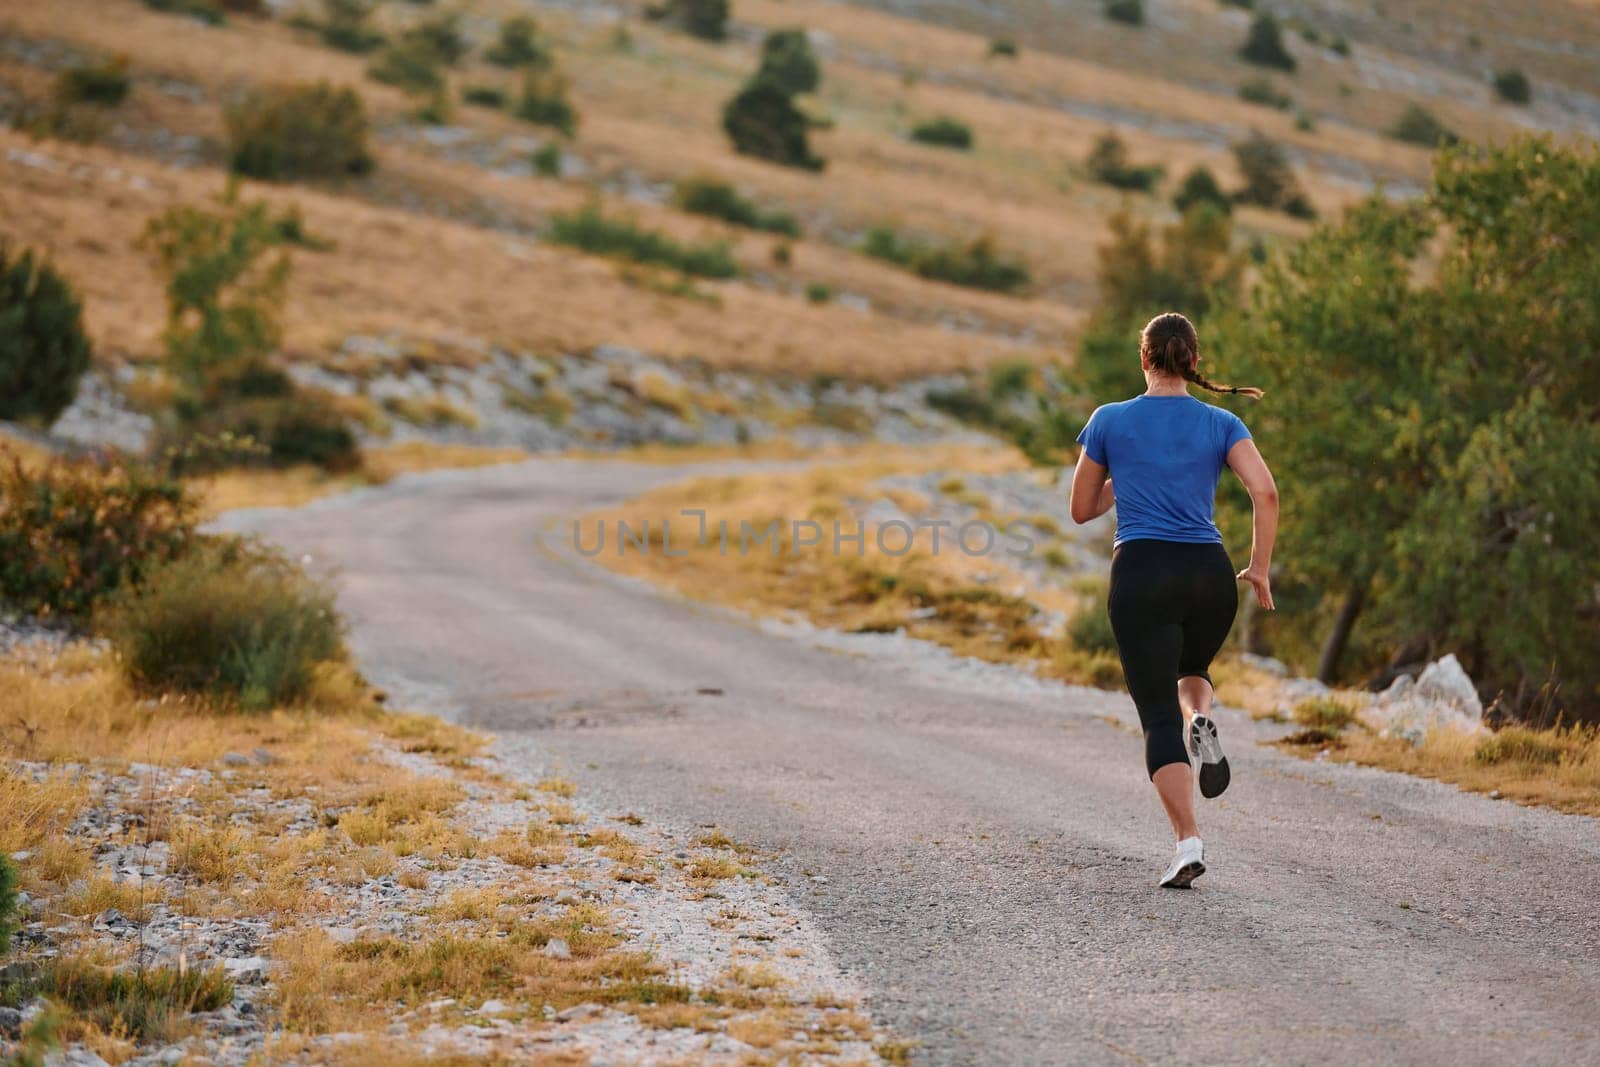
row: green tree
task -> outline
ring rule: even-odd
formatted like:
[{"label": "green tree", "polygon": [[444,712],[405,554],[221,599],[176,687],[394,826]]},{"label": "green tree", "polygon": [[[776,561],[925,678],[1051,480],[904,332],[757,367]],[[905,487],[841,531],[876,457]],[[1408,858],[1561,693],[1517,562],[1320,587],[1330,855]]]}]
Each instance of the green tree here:
[{"label": "green tree", "polygon": [[1275,17],[1269,13],[1261,12],[1252,20],[1246,39],[1240,49],[1239,55],[1247,61],[1259,65],[1293,72],[1297,65],[1295,60],[1284,44],[1281,26]]},{"label": "green tree", "polygon": [[655,19],[667,21],[693,36],[712,41],[723,41],[727,35],[727,23],[730,12],[729,0],[666,0],[648,9],[649,16]]},{"label": "green tree", "polygon": [[368,149],[368,123],[360,94],[349,88],[324,83],[270,87],[252,90],[225,111],[229,165],[234,174],[266,180],[291,180],[299,178],[329,178],[363,174],[371,170],[373,161]]},{"label": "green tree", "polygon": [[497,40],[485,53],[485,58],[493,64],[504,67],[548,67],[552,61],[550,49],[540,34],[537,24],[531,17],[517,16],[502,22],[499,28]]},{"label": "green tree", "polygon": [[1375,196],[1266,267],[1248,305],[1230,318],[1216,341],[1231,368],[1268,388],[1254,420],[1266,454],[1284,471],[1287,515],[1280,556],[1285,586],[1307,589],[1307,609],[1282,624],[1322,634],[1319,674],[1337,678],[1352,646],[1370,663],[1388,649],[1406,645],[1456,653],[1487,693],[1503,692],[1513,708],[1529,709],[1541,692],[1573,711],[1594,713],[1600,670],[1592,652],[1600,641],[1600,563],[1593,536],[1600,511],[1600,288],[1600,218],[1590,207],[1600,195],[1600,155],[1540,139],[1441,154],[1426,202],[1395,206]]},{"label": "green tree", "polygon": [[808,139],[810,121],[794,103],[790,95],[772,83],[756,78],[749,83],[726,105],[723,118],[724,128],[737,152],[788,166],[817,171],[822,170],[826,162],[811,152]]},{"label": "green tree", "polygon": [[820,65],[812,49],[808,35],[803,29],[792,28],[770,31],[763,42],[761,62],[757,77],[769,80],[790,94],[816,91],[821,79]]},{"label": "green tree", "polygon": [[66,280],[48,264],[38,261],[30,250],[14,257],[6,245],[0,243],[0,419],[36,418],[51,423],[75,398],[80,380],[91,360],[91,346],[83,325],[81,305]]},{"label": "green tree", "polygon": [[269,352],[278,344],[289,268],[288,255],[280,250],[281,230],[264,202],[242,203],[231,185],[213,208],[177,205],[149,222],[141,243],[154,254],[167,279],[168,319],[164,336],[170,368],[185,385],[198,389],[219,374],[232,373]]}]

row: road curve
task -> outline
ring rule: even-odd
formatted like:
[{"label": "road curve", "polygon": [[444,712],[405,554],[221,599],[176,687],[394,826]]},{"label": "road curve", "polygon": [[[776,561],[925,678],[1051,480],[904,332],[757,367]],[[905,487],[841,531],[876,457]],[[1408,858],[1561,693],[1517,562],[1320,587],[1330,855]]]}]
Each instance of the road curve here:
[{"label": "road curve", "polygon": [[613,505],[691,468],[540,459],[517,466],[419,476],[292,511],[234,512],[224,525],[258,532],[336,572],[363,669],[398,695],[501,734],[508,752],[559,764],[590,796],[668,825],[716,824],[738,841],[778,853],[771,866],[824,931],[840,964],[869,990],[880,1019],[923,1044],[919,1064],[1155,1063],[1600,1063],[1600,823],[1464,794],[1448,786],[1373,770],[1299,761],[1253,743],[1266,729],[1225,711],[1219,716],[1235,769],[1230,793],[1201,810],[1211,871],[1191,893],[1153,888],[1171,843],[1145,775],[1126,697],[947,668],[903,642],[879,641],[880,655],[851,654],[778,633],[612,576],[562,546],[569,517]]}]

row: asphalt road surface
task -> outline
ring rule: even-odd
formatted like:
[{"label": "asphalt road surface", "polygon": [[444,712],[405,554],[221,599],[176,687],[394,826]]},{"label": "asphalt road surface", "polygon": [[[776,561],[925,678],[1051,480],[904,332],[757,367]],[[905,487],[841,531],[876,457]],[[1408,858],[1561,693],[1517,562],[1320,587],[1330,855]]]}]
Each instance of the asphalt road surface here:
[{"label": "asphalt road surface", "polygon": [[919,1064],[1191,1063],[1600,1063],[1600,823],[1516,806],[1401,775],[1297,760],[1257,743],[1270,728],[1224,710],[1218,717],[1235,771],[1231,791],[1201,808],[1210,871],[1192,892],[1155,889],[1171,840],[1145,774],[1126,696],[1029,682],[1003,670],[958,671],[910,641],[880,640],[869,655],[827,648],[613,576],[570,550],[570,519],[692,472],[687,468],[543,459],[518,466],[422,476],[293,511],[234,513],[228,525],[256,530],[338,572],[341,601],[353,622],[353,644],[368,675],[408,700],[498,733],[513,756],[558,765],[599,801],[667,825],[716,824],[737,841],[776,853],[771,866],[824,931],[840,964],[870,992],[877,1017],[922,1044]]}]

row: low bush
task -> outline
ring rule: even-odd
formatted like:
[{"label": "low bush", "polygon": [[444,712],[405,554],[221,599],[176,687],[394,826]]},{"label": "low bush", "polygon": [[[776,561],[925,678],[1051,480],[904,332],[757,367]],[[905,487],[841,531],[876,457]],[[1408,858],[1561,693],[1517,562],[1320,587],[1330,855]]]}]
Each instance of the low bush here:
[{"label": "low bush", "polygon": [[1532,92],[1530,78],[1521,70],[1514,67],[1496,72],[1493,79],[1493,86],[1500,99],[1519,105],[1530,104]]},{"label": "low bush", "polygon": [[808,302],[815,304],[825,304],[833,299],[833,288],[826,283],[814,281],[807,284],[805,291]]},{"label": "low bush", "polygon": [[1419,105],[1413,103],[1408,105],[1400,117],[1388,132],[1394,139],[1432,149],[1446,145],[1453,145],[1459,142],[1459,137],[1429,111]]},{"label": "low bush", "polygon": [[1292,714],[1294,721],[1307,729],[1335,735],[1346,727],[1358,722],[1356,710],[1350,703],[1329,697],[1319,697],[1303,701],[1294,707]]},{"label": "low bush", "polygon": [[1103,10],[1105,15],[1112,20],[1135,26],[1142,26],[1144,22],[1144,10],[1142,0],[1106,0]]},{"label": "low bush", "polygon": [[1067,635],[1073,647],[1092,653],[1117,653],[1117,645],[1109,614],[1102,601],[1073,613],[1067,627]]},{"label": "low bush", "polygon": [[768,81],[791,94],[815,91],[820,83],[821,73],[818,61],[811,47],[809,38],[803,29],[791,28],[770,31],[764,40],[757,78]]},{"label": "low bush", "polygon": [[1213,173],[1203,165],[1197,165],[1183,178],[1173,198],[1173,205],[1181,213],[1186,213],[1192,208],[1201,204],[1213,205],[1225,213],[1231,213],[1232,203]]},{"label": "low bush", "polygon": [[524,77],[519,96],[513,109],[513,115],[525,121],[553,128],[570,138],[576,131],[579,116],[568,98],[568,87],[565,79],[553,70],[530,70]]},{"label": "low bush", "polygon": [[542,68],[552,65],[552,55],[549,47],[542,38],[535,20],[526,16],[518,16],[507,19],[500,24],[496,41],[485,51],[484,56],[490,63],[507,68],[529,67]]},{"label": "low bush", "polygon": [[5,957],[9,952],[11,938],[18,926],[18,870],[8,854],[0,853],[0,958]]},{"label": "low bush", "polygon": [[1086,160],[1086,170],[1093,180],[1119,189],[1147,192],[1153,189],[1164,173],[1164,168],[1159,165],[1135,166],[1129,160],[1126,145],[1114,131],[1107,131],[1097,141]]},{"label": "low bush", "polygon": [[279,556],[232,541],[206,545],[164,567],[141,587],[112,604],[104,625],[130,679],[142,689],[203,695],[232,702],[246,710],[261,710],[302,698],[309,690],[317,666],[343,656],[342,627],[330,591]]},{"label": "low bush", "polygon": [[1596,727],[1576,725],[1571,727],[1539,730],[1521,726],[1508,726],[1479,741],[1473,753],[1474,761],[1480,764],[1493,765],[1516,762],[1535,765],[1552,766],[1567,762],[1575,764],[1583,762],[1594,748],[1597,736]]},{"label": "low bush", "polygon": [[1253,19],[1245,41],[1238,54],[1247,61],[1259,65],[1293,72],[1298,65],[1285,45],[1280,24],[1271,13],[1261,12]]},{"label": "low bush", "polygon": [[758,78],[745,86],[725,107],[723,117],[724,129],[737,152],[783,165],[814,171],[823,170],[825,161],[811,153],[808,136],[810,123],[806,115],[794,104],[791,95],[776,85]]},{"label": "low bush", "polygon": [[384,37],[370,27],[369,21],[374,7],[371,0],[324,0],[325,20],[314,27],[325,44],[343,51],[359,54],[371,52],[384,43]]},{"label": "low bush", "polygon": [[1241,85],[1238,91],[1239,98],[1245,101],[1281,110],[1289,110],[1293,105],[1292,97],[1277,88],[1269,79],[1262,77],[1253,79]]},{"label": "low bush", "polygon": [[368,122],[361,97],[354,89],[321,83],[253,89],[225,112],[229,165],[234,174],[265,180],[292,180],[302,178],[329,178],[365,174],[372,169],[373,159],[368,149]]},{"label": "low bush", "polygon": [[466,56],[471,47],[460,30],[459,17],[452,12],[423,20],[401,34],[401,44],[414,49],[431,59],[434,63],[444,66],[453,66]]},{"label": "low bush", "polygon": [[919,143],[962,150],[969,150],[974,142],[972,130],[968,124],[952,117],[940,116],[919,123],[913,127],[910,136],[912,140]]},{"label": "low bush", "polygon": [[988,55],[993,58],[1017,58],[1020,53],[1017,43],[1012,38],[993,38],[989,44]]},{"label": "low bush", "polygon": [[157,11],[196,19],[214,25],[221,25],[225,20],[225,15],[222,5],[215,0],[144,0],[145,6]]},{"label": "low bush", "polygon": [[285,467],[307,464],[338,473],[357,469],[361,458],[358,443],[344,414],[323,393],[299,388],[287,380],[282,392],[240,388],[237,382],[215,383],[210,391],[211,398],[185,420],[177,443],[192,440],[238,442],[233,450],[211,450],[177,461],[184,474],[195,474],[230,466]]},{"label": "low bush", "polygon": [[642,229],[631,219],[607,218],[597,203],[590,203],[576,213],[554,215],[547,234],[548,240],[599,255],[670,267],[690,275],[717,279],[732,278],[738,274],[738,267],[727,245],[721,242],[703,245],[685,245],[658,233]]},{"label": "low bush", "polygon": [[561,173],[562,153],[559,144],[553,141],[548,141],[533,152],[531,156],[531,164],[535,173],[545,177],[559,177]]},{"label": "low bush", "polygon": [[179,1036],[184,1017],[194,1013],[214,1011],[231,1003],[234,989],[220,968],[190,967],[148,967],[118,972],[81,959],[59,958],[47,961],[33,983],[36,991],[70,1008],[80,1020],[105,1032],[159,1045]]},{"label": "low bush", "polygon": [[59,76],[56,89],[58,99],[67,104],[85,103],[103,107],[114,107],[122,103],[130,89],[127,57],[117,56],[94,63],[81,64],[64,70]]},{"label": "low bush", "polygon": [[1248,139],[1234,144],[1232,150],[1244,181],[1243,187],[1233,195],[1236,202],[1281,210],[1296,217],[1311,218],[1315,213],[1295,174],[1281,145],[1257,132]]},{"label": "low bush", "polygon": [[710,177],[688,177],[677,183],[673,200],[684,211],[718,219],[747,228],[795,237],[799,236],[800,228],[791,215],[781,211],[765,211],[752,201],[740,194],[731,184]]},{"label": "low bush", "polygon": [[30,249],[16,255],[0,242],[0,419],[35,419],[49,424],[75,399],[81,378],[91,361],[91,346],[83,324],[81,303],[64,277],[48,264],[38,260]]},{"label": "low bush", "polygon": [[721,41],[726,38],[730,4],[728,0],[665,0],[647,9],[647,15],[653,19],[666,22],[693,36],[712,41]]},{"label": "low bush", "polygon": [[403,38],[386,46],[367,69],[368,76],[381,83],[393,86],[414,95],[432,95],[444,91],[445,81],[437,54],[427,43],[416,38]]},{"label": "low bush", "polygon": [[463,101],[470,105],[500,110],[506,107],[508,100],[505,90],[495,86],[468,86],[463,93]]},{"label": "low bush", "polygon": [[991,236],[986,235],[965,243],[928,243],[903,237],[891,228],[879,226],[867,233],[861,249],[868,255],[900,265],[926,278],[969,287],[1001,292],[1015,292],[1026,286],[1031,278],[1025,265],[998,255]]},{"label": "low bush", "polygon": [[17,456],[6,456],[0,464],[0,599],[16,610],[46,618],[87,619],[96,605],[119,590],[140,582],[150,569],[184,554],[193,539],[196,520],[195,506],[178,483],[146,467],[129,463],[58,459],[30,470]]}]

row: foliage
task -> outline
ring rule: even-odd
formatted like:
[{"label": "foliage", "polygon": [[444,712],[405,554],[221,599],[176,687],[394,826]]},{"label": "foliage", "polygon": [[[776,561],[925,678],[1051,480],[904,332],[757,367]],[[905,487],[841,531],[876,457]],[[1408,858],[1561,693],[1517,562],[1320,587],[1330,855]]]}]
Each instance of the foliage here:
[{"label": "foliage", "polygon": [[1456,145],[1460,138],[1449,129],[1432,113],[1419,105],[1413,103],[1408,105],[1400,117],[1390,129],[1389,134],[1396,139],[1431,149],[1444,145]]},{"label": "foliage", "polygon": [[1274,108],[1280,110],[1289,110],[1293,104],[1292,98],[1277,88],[1272,81],[1264,77],[1257,77],[1241,85],[1238,91],[1239,97],[1244,101]]},{"label": "foliage", "polygon": [[500,86],[468,86],[463,93],[463,101],[470,105],[497,109],[504,109],[507,104],[507,94]]},{"label": "foliage", "polygon": [[723,115],[724,128],[737,152],[783,165],[815,171],[823,170],[826,161],[812,154],[808,139],[810,123],[805,114],[796,107],[790,94],[770,82],[755,78],[726,104]]},{"label": "foliage", "polygon": [[1525,105],[1530,103],[1532,95],[1531,81],[1524,71],[1517,68],[1508,68],[1495,72],[1493,86],[1500,99],[1519,105]]},{"label": "foliage", "polygon": [[53,421],[75,398],[80,380],[91,360],[91,346],[83,324],[81,304],[66,280],[51,265],[37,260],[31,249],[14,256],[7,246],[0,242],[0,418]]},{"label": "foliage", "polygon": [[961,120],[947,116],[939,116],[920,122],[914,126],[910,134],[911,140],[920,143],[969,151],[973,144],[973,135],[970,126]]},{"label": "foliage", "polygon": [[138,590],[117,600],[106,619],[107,632],[131,680],[144,689],[200,694],[235,701],[245,710],[261,710],[303,697],[318,665],[342,656],[342,625],[333,607],[333,593],[281,557],[231,541],[206,545],[164,567]]},{"label": "foliage", "polygon": [[531,154],[531,163],[536,174],[546,177],[559,177],[561,173],[562,153],[559,144],[552,140],[543,144]]},{"label": "foliage", "polygon": [[1260,12],[1252,20],[1245,42],[1240,49],[1239,55],[1247,61],[1255,64],[1293,72],[1298,65],[1284,44],[1281,27],[1277,19],[1268,12]]},{"label": "foliage", "polygon": [[6,956],[9,952],[11,938],[18,926],[18,872],[15,864],[7,854],[0,852],[0,957]]},{"label": "foliage", "polygon": [[115,107],[124,101],[130,89],[127,56],[115,56],[96,63],[79,64],[62,71],[57,84],[57,97],[66,104],[84,103],[104,107]]},{"label": "foliage", "polygon": [[967,242],[927,242],[905,237],[888,227],[880,226],[869,229],[861,248],[868,255],[900,265],[925,278],[973,288],[1012,293],[1025,287],[1031,278],[1026,266],[997,253],[992,235],[984,235]]},{"label": "foliage", "polygon": [[225,20],[225,15],[221,5],[215,0],[144,0],[145,6],[157,11],[196,19],[214,25],[221,25]]},{"label": "foliage", "polygon": [[802,28],[771,30],[764,39],[757,78],[769,81],[784,91],[791,94],[815,91],[820,83],[821,71],[807,34]]},{"label": "foliage", "polygon": [[434,64],[445,66],[455,66],[470,50],[470,46],[460,30],[459,17],[453,13],[447,13],[420,21],[402,34],[400,43],[431,59]]},{"label": "foliage", "polygon": [[373,9],[372,0],[324,0],[325,20],[315,27],[323,42],[331,47],[353,53],[362,54],[372,51],[383,43],[383,37],[369,26],[369,22]]},{"label": "foliage", "polygon": [[[343,414],[324,393],[298,388],[286,375],[259,364],[236,376],[224,376],[210,382],[198,402],[190,400],[180,405],[184,421],[178,442],[195,439],[239,442],[236,449],[212,450],[177,462],[186,475],[230,466],[287,467],[307,463],[333,472],[354,470],[360,463],[359,446]],[[274,382],[279,385],[265,391],[249,383]]]},{"label": "foliage", "polygon": [[1259,132],[1253,132],[1250,138],[1233,144],[1232,150],[1245,184],[1233,195],[1236,202],[1278,209],[1296,217],[1310,218],[1315,216],[1315,212],[1293,171],[1281,145]]},{"label": "foliage", "polygon": [[711,177],[691,177],[681,180],[676,186],[674,200],[678,207],[687,212],[720,219],[746,228],[798,237],[801,230],[791,214],[781,211],[765,211],[752,201],[742,195],[730,184]]},{"label": "foliage", "polygon": [[187,205],[175,206],[148,223],[142,244],[153,251],[167,278],[168,320],[164,336],[169,366],[188,387],[197,388],[219,371],[251,361],[276,346],[281,333],[280,321],[289,268],[287,254],[270,255],[282,242],[281,231],[264,202],[242,203],[231,186],[219,200],[215,210]]},{"label": "foliage", "polygon": [[1178,310],[1201,323],[1217,305],[1231,302],[1239,293],[1243,264],[1232,248],[1232,227],[1225,211],[1207,202],[1191,207],[1178,222],[1165,228],[1157,245],[1150,227],[1125,210],[1111,217],[1111,239],[1099,249],[1097,275],[1099,300],[1079,340],[1077,365],[1082,390],[1096,402],[1122,399],[1142,391],[1144,383],[1138,359],[1138,332],[1149,319],[1165,311]]},{"label": "foliage", "polygon": [[1135,26],[1141,26],[1144,22],[1144,10],[1142,0],[1105,0],[1104,13],[1110,19]]},{"label": "foliage", "polygon": [[513,114],[524,121],[552,128],[569,137],[575,134],[578,123],[578,115],[568,96],[568,83],[562,75],[551,69],[530,69],[525,73]]},{"label": "foliage", "polygon": [[730,4],[728,0],[665,0],[647,9],[647,14],[654,19],[667,22],[692,35],[708,41],[721,41],[726,38]]},{"label": "foliage", "polygon": [[416,37],[407,36],[393,42],[383,49],[367,70],[368,76],[381,83],[394,86],[414,95],[435,95],[445,90],[445,80],[437,53],[427,41]]},{"label": "foliage", "polygon": [[37,991],[72,1009],[79,1018],[107,1033],[115,1033],[158,1044],[177,1035],[179,1019],[192,1013],[214,1011],[231,1003],[234,989],[220,967],[146,967],[120,971],[110,970],[78,958],[56,958],[45,963],[36,981]]},{"label": "foliage", "polygon": [[992,38],[989,44],[988,55],[992,58],[1018,58],[1020,50],[1015,40],[1010,38]]},{"label": "foliage", "polygon": [[99,601],[123,587],[140,581],[152,566],[175,557],[187,548],[195,529],[195,507],[177,483],[143,466],[129,463],[58,459],[35,469],[28,469],[17,456],[0,461],[0,599],[19,611],[44,617],[86,618]]},{"label": "foliage", "polygon": [[1073,647],[1088,652],[1117,653],[1117,646],[1109,615],[1102,601],[1082,609],[1073,614],[1067,626],[1067,635]]},{"label": "foliage", "polygon": [[368,150],[368,123],[360,95],[350,88],[321,83],[254,89],[226,110],[229,166],[234,174],[265,180],[292,180],[302,178],[328,178],[364,174],[372,169],[373,160]]},{"label": "foliage", "polygon": [[606,218],[597,202],[591,202],[577,213],[553,215],[547,237],[552,242],[578,248],[591,253],[643,263],[653,263],[673,268],[689,275],[718,279],[732,278],[738,275],[738,266],[726,244],[721,242],[705,245],[684,245],[656,232],[642,229],[632,219]]},{"label": "foliage", "polygon": [[526,16],[515,16],[500,23],[497,39],[484,54],[489,63],[508,68],[523,67],[549,67],[552,62],[551,50],[544,40],[534,19]]},{"label": "foliage", "polygon": [[[1310,605],[1272,618],[1273,639],[1323,632],[1336,605],[1344,604],[1356,621],[1357,667],[1375,664],[1388,648],[1421,644],[1428,655],[1454,650],[1485,694],[1501,693],[1512,711],[1552,706],[1588,716],[1597,712],[1600,562],[1592,536],[1600,517],[1600,303],[1600,217],[1589,207],[1600,198],[1600,156],[1542,138],[1442,153],[1425,203],[1399,206],[1374,197],[1267,266],[1247,306],[1229,317],[1213,345],[1268,391],[1254,428],[1271,458],[1294,476],[1285,491],[1295,520],[1284,527],[1276,576],[1285,590],[1304,589]],[[1335,674],[1342,643],[1329,659]]]},{"label": "foliage", "polygon": [[1159,165],[1136,166],[1130,163],[1126,145],[1114,131],[1107,130],[1096,142],[1086,160],[1086,169],[1092,180],[1120,189],[1146,192],[1152,190],[1164,172],[1164,168]]},{"label": "foliage", "polygon": [[1213,205],[1226,214],[1232,211],[1232,203],[1213,173],[1203,165],[1196,165],[1183,179],[1173,197],[1173,205],[1181,213],[1186,213],[1198,204]]}]

